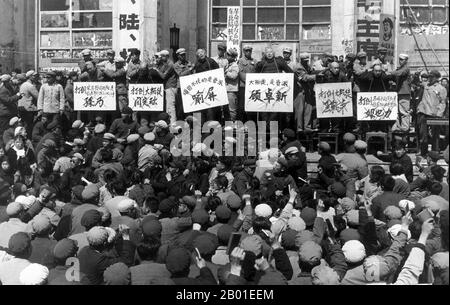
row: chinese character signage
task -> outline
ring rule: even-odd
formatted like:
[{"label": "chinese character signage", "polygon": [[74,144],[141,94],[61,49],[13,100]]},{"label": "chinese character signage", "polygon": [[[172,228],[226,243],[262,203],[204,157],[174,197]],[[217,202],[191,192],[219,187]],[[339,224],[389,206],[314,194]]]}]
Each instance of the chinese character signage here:
[{"label": "chinese character signage", "polygon": [[386,59],[390,62],[394,59],[395,43],[395,18],[393,15],[381,14],[380,23],[380,41],[379,46],[387,49]]},{"label": "chinese character signage", "polygon": [[116,111],[116,84],[113,82],[74,82],[74,111]]},{"label": "chinese character signage", "polygon": [[276,112],[293,113],[293,106],[294,74],[286,73],[267,74],[263,73],[261,74],[247,74],[246,80],[245,111],[250,112]]},{"label": "chinese character signage", "polygon": [[398,116],[398,97],[397,93],[393,92],[379,92],[377,93],[358,93],[357,100],[357,115],[358,121],[393,121],[397,120]]},{"label": "chinese character signage", "polygon": [[190,113],[221,106],[229,105],[225,81],[224,72],[223,68],[183,77],[180,77],[180,83],[184,109],[185,113]]},{"label": "chinese character signage", "polygon": [[316,96],[317,118],[330,118],[353,117],[352,94],[352,88],[351,83],[327,83],[325,84],[316,84],[315,88]]},{"label": "chinese character signage", "polygon": [[118,2],[119,22],[118,20],[119,27],[118,50],[121,51],[124,49],[128,50],[133,48],[140,49],[140,31],[141,25],[143,21],[140,15],[141,0],[122,0]]},{"label": "chinese character signage", "polygon": [[377,50],[379,46],[380,26],[380,20],[382,9],[383,4],[383,0],[357,0],[356,4],[357,6],[356,41],[356,45],[357,49],[356,52],[365,51],[368,56],[368,61],[372,61],[377,54]]},{"label": "chinese character signage", "polygon": [[164,111],[164,89],[163,84],[129,84],[129,106],[135,111]]},{"label": "chinese character signage", "polygon": [[227,22],[227,49],[234,48],[238,51],[238,54],[240,54],[240,42],[241,38],[240,27],[241,19],[240,14],[241,16],[241,11],[240,7],[228,7]]}]

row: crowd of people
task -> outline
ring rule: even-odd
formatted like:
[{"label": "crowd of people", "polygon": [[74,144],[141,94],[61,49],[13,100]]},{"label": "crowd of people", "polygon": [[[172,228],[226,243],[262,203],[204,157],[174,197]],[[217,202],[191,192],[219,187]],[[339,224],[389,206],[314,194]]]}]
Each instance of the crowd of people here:
[{"label": "crowd of people", "polygon": [[[385,49],[379,49],[379,58],[369,65],[365,62],[366,54],[348,55],[344,61],[327,54],[312,66],[308,64],[309,54],[301,54],[298,63],[291,62],[292,50],[285,49],[282,57],[276,57],[272,49],[267,49],[261,62],[252,59],[252,47],[244,46],[243,57],[237,60],[237,51],[220,45],[218,58],[208,58],[204,50],[198,50],[195,65],[186,61],[186,49],[177,50],[177,63],[170,62],[168,50],[159,52],[154,62],[141,62],[139,50],[133,50],[127,61],[109,50],[107,60],[101,63],[93,59],[89,50],[84,51],[79,73],[48,72],[43,75],[33,71],[0,77],[0,247],[0,284],[7,285],[283,285],[448,284],[449,198],[448,176],[440,160],[449,163],[448,146],[444,153],[428,149],[429,130],[425,119],[444,116],[448,102],[447,85],[438,71],[411,76],[407,64],[408,55],[400,55],[400,68],[394,71],[385,60]],[[246,73],[295,73],[295,112],[288,120],[271,113],[263,115],[264,120],[279,120],[282,127],[278,146],[260,150],[257,156],[226,157],[213,154],[205,144],[192,142],[192,156],[175,156],[173,144],[179,133],[171,127],[177,120],[185,120],[191,127],[195,118],[182,110],[179,77],[220,68],[224,68],[230,105],[221,109],[205,110],[203,116],[208,120],[243,120],[253,118],[243,108]],[[368,127],[351,120],[319,121],[319,126],[314,125],[314,84],[353,81],[354,92],[398,91],[400,103],[400,119],[391,127],[395,131],[409,132],[411,119],[419,127],[422,159],[411,160],[402,137],[393,142],[391,154],[377,156],[390,167],[369,166],[366,144],[358,134]],[[79,115],[73,111],[73,84],[78,81],[114,81],[117,85],[118,113],[88,113]],[[148,114],[132,112],[127,99],[127,88],[130,83],[164,83],[166,112]],[[309,173],[305,148],[298,139],[299,132],[316,129],[343,131],[344,152],[333,156],[330,143],[320,142],[316,148],[320,156],[315,174]]]}]

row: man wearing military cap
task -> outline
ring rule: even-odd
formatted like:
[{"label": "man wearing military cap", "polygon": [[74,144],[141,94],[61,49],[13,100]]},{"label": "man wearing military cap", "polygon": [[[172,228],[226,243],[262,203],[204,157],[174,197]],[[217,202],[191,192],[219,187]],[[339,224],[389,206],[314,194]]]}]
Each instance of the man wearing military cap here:
[{"label": "man wearing military cap", "polygon": [[86,63],[91,61],[95,61],[93,59],[91,50],[87,49],[84,49],[80,54],[82,58],[81,62],[79,63],[79,67],[81,71],[81,73],[86,72]]},{"label": "man wearing military cap", "polygon": [[291,59],[292,53],[292,48],[288,47],[285,47],[283,50],[283,58],[291,69],[295,68],[294,67],[294,63]]},{"label": "man wearing military cap", "polygon": [[388,75],[393,76],[395,80],[394,80],[398,94],[399,108],[399,115],[398,119],[392,128],[392,132],[408,132],[410,129],[410,113],[411,87],[409,83],[410,71],[408,66],[408,62],[409,56],[406,54],[399,54],[399,66],[396,71],[389,72]]},{"label": "man wearing military cap", "polygon": [[[441,76],[440,72],[436,70],[432,70],[429,74],[429,82],[425,85],[424,90],[423,97],[417,108],[417,124],[419,128],[419,141],[422,157],[428,153],[429,133],[427,122],[428,118],[442,118],[444,114],[446,107],[447,90],[439,83]],[[432,131],[433,141],[435,144],[439,134],[439,129],[433,126]],[[439,151],[439,147],[433,144],[433,150]]]},{"label": "man wearing military cap", "polygon": [[177,91],[175,104],[176,114],[176,118],[179,120],[184,119],[185,115],[184,113],[182,99],[181,94],[180,77],[191,75],[193,73],[194,65],[187,60],[187,52],[185,48],[181,48],[176,51],[178,61],[174,64],[174,68],[177,79]]},{"label": "man wearing military cap", "polygon": [[[126,63],[124,58],[120,56],[116,56],[114,59],[114,63],[115,69],[106,69],[106,68],[102,71],[105,79],[109,80],[110,81],[116,82],[116,88],[118,92],[120,88],[120,86],[125,86],[126,84],[126,72],[125,67]],[[108,66],[112,65],[109,61]]]},{"label": "man wearing military cap", "polygon": [[[0,135],[3,135],[4,131],[9,128],[9,123],[10,119],[17,115],[17,103],[22,97],[21,93],[15,94],[13,88],[11,84],[11,76],[5,74],[0,77]],[[0,144],[5,144],[7,143],[2,143],[3,141],[0,136]]]},{"label": "man wearing military cap", "polygon": [[18,103],[19,110],[19,114],[23,121],[28,135],[32,135],[33,123],[34,117],[37,111],[37,107],[36,106],[39,94],[36,84],[38,79],[38,74],[33,71],[29,71],[25,74],[26,80],[21,86],[19,90],[23,95],[22,99]]},{"label": "man wearing military cap", "polygon": [[217,56],[212,58],[212,59],[216,61],[220,68],[224,68],[228,65],[228,61],[225,55],[226,55],[227,48],[225,44],[221,43],[217,46],[218,54]]},{"label": "man wearing military cap", "polygon": [[40,90],[38,98],[37,107],[40,116],[44,114],[49,118],[49,121],[60,122],[60,117],[63,113],[65,108],[65,95],[63,87],[60,84],[56,83],[56,73],[51,71],[46,74],[47,79],[47,83],[43,84]]},{"label": "man wearing military cap", "polygon": [[96,169],[100,168],[103,164],[104,162],[102,158],[102,151],[105,150],[112,150],[112,160],[115,162],[119,162],[121,161],[123,157],[123,153],[119,148],[115,147],[116,142],[116,138],[113,134],[109,133],[105,133],[103,136],[102,144],[103,146],[96,151],[94,156],[92,160],[91,166]]},{"label": "man wearing military cap", "polygon": [[[108,76],[116,71],[115,54],[115,50],[109,50],[106,52],[107,56],[107,60],[104,61],[98,64],[99,69],[104,73],[104,79],[102,79],[106,82],[110,82],[114,80],[110,76]],[[105,73],[105,71],[107,71],[110,73]]]},{"label": "man wearing military cap", "polygon": [[237,95],[239,87],[239,67],[237,61],[238,51],[234,48],[228,50],[226,54],[228,62],[227,66],[225,68],[225,80],[227,91],[229,104],[228,109],[223,108],[225,120],[231,119],[233,122],[237,120],[238,113],[238,109],[237,105],[238,103],[238,99]]},{"label": "man wearing military cap", "polygon": [[242,113],[244,117],[238,119],[251,119],[248,117],[255,114],[245,113],[244,109],[245,103],[245,95],[246,77],[247,73],[255,73],[255,69],[256,61],[252,58],[252,54],[253,48],[249,45],[245,45],[243,48],[243,56],[238,60],[239,72],[240,85],[239,86],[239,96],[238,113]]},{"label": "man wearing military cap", "polygon": [[140,59],[141,52],[137,49],[132,49],[130,52],[129,60],[127,70],[127,79],[130,83],[135,84],[140,83],[141,76],[141,72],[145,71],[147,67],[147,65],[142,63]]},{"label": "man wearing military cap", "polygon": [[311,123],[313,106],[315,102],[314,100],[315,96],[314,90],[314,86],[316,78],[316,75],[314,75],[309,62],[311,57],[310,53],[302,53],[299,55],[300,63],[294,67],[294,72],[297,76],[302,90],[298,95],[295,101],[294,105],[294,109],[296,114],[297,124],[297,131],[301,132],[312,128]]},{"label": "man wearing military cap", "polygon": [[177,120],[176,109],[175,107],[177,90],[177,82],[178,84],[177,74],[175,73],[174,64],[169,58],[170,52],[166,50],[162,50],[160,53],[161,57],[159,64],[151,70],[155,71],[164,82],[164,86],[166,95],[165,99],[166,103],[165,107],[166,111],[170,116],[170,122],[174,124]]}]

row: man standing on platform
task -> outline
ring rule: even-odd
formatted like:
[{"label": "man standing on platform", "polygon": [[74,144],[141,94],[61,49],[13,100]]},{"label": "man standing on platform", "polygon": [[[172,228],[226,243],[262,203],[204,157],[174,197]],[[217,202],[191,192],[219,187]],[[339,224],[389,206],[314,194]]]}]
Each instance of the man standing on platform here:
[{"label": "man standing on platform", "polygon": [[237,118],[240,119],[250,119],[248,114],[245,113],[245,95],[246,77],[247,73],[255,73],[255,69],[256,63],[252,57],[252,53],[253,49],[251,46],[247,45],[243,47],[244,56],[238,60],[239,72],[240,83],[239,90],[239,95],[238,114],[243,113],[244,118]]},{"label": "man standing on platform", "polygon": [[[436,70],[432,70],[429,75],[429,83],[424,88],[423,98],[422,99],[418,106],[417,113],[417,124],[419,128],[419,141],[422,158],[426,156],[428,152],[428,129],[427,120],[433,118],[442,118],[445,111],[447,92],[445,88],[440,84],[439,80],[441,76],[440,72]],[[433,127],[433,138],[439,137],[438,128]],[[439,147],[433,147],[433,150],[438,151]]]},{"label": "man standing on platform", "polygon": [[176,122],[177,120],[175,104],[177,91],[177,76],[175,72],[173,62],[169,60],[170,52],[166,50],[160,52],[161,59],[159,64],[156,68],[152,68],[159,74],[159,76],[163,79],[166,97],[166,111],[170,116],[170,120],[171,124]]},{"label": "man standing on platform", "polygon": [[38,99],[37,108],[39,112],[39,116],[46,115],[50,122],[60,122],[60,117],[63,113],[65,108],[65,97],[64,88],[60,84],[56,83],[56,76],[55,72],[47,72],[47,83],[43,84],[40,90]]},{"label": "man standing on platform", "polygon": [[219,68],[224,68],[228,65],[228,61],[226,55],[227,48],[226,45],[222,44],[219,44],[218,47],[218,56],[212,58],[219,66]]},{"label": "man standing on platform", "polygon": [[181,48],[176,51],[178,61],[174,65],[174,69],[177,76],[177,88],[176,101],[175,105],[177,117],[178,120],[184,119],[184,113],[181,93],[180,78],[186,76],[191,75],[194,68],[194,65],[188,61],[186,56],[187,54],[186,49]]},{"label": "man standing on platform", "polygon": [[395,71],[387,74],[394,76],[397,87],[399,106],[399,117],[397,121],[392,128],[392,132],[408,132],[410,129],[410,117],[411,119],[410,111],[411,89],[409,82],[410,71],[408,66],[408,62],[409,56],[406,54],[400,54],[399,59],[399,68]]}]

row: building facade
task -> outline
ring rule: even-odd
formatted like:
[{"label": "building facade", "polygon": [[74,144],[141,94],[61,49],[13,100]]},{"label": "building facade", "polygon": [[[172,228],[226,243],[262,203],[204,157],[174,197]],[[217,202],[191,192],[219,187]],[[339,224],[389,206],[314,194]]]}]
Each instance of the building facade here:
[{"label": "building facade", "polygon": [[[195,60],[195,49],[205,48],[211,56],[216,56],[218,43],[226,43],[229,23],[228,8],[233,7],[239,12],[235,21],[235,32],[239,46],[246,44],[253,45],[255,59],[260,59],[266,46],[271,46],[279,56],[283,47],[291,47],[296,55],[302,52],[311,53],[313,60],[325,52],[339,56],[366,50],[370,58],[375,56],[376,50],[380,44],[380,30],[386,29],[393,36],[389,36],[393,59],[400,53],[407,53],[411,55],[410,63],[413,69],[423,67],[425,61],[428,67],[448,71],[449,61],[449,0],[127,0],[0,0],[0,61],[3,71],[9,71],[14,67],[47,69],[76,69],[80,52],[86,48],[91,49],[97,58],[105,57],[106,50],[111,48],[123,56],[131,47],[143,50],[143,57],[152,57],[158,50],[182,47],[187,48],[190,61]],[[175,37],[171,34],[174,29],[178,31]],[[387,15],[392,22],[385,22]]]}]

